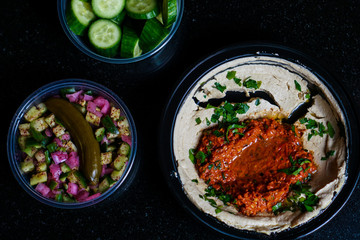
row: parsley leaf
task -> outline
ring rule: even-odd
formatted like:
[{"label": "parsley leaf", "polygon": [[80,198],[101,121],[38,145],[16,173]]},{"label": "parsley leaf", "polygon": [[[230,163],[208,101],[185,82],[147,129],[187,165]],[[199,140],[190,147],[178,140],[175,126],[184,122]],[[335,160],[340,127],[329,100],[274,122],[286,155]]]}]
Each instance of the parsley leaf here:
[{"label": "parsley leaf", "polygon": [[235,78],[237,77],[233,78],[234,82],[240,86],[242,85],[241,80],[240,78]]},{"label": "parsley leaf", "polygon": [[226,77],[226,78],[230,80],[235,78],[236,74],[236,71],[228,71]]},{"label": "parsley leaf", "polygon": [[193,164],[196,164],[196,160],[194,155],[195,149],[189,149],[189,158]]},{"label": "parsley leaf", "polygon": [[325,156],[326,157],[322,157],[321,160],[327,160],[329,157],[334,156],[335,152],[334,150],[331,150],[327,152]]},{"label": "parsley leaf", "polygon": [[197,183],[198,183],[198,179],[193,179],[190,181]]},{"label": "parsley leaf", "polygon": [[200,117],[199,117],[195,119],[196,123],[199,124],[201,123],[201,121]]},{"label": "parsley leaf", "polygon": [[217,89],[221,92],[223,93],[226,88],[226,86],[224,85],[219,84],[221,83],[215,82],[213,87]]},{"label": "parsley leaf", "polygon": [[243,85],[244,86],[247,88],[255,89],[255,90],[260,88],[262,82],[260,81],[258,81],[248,78],[244,80]]},{"label": "parsley leaf", "polygon": [[333,127],[329,121],[327,124],[328,129],[327,132],[331,138],[333,138],[335,134],[335,131]]},{"label": "parsley leaf", "polygon": [[205,153],[201,151],[198,151],[196,155],[195,156],[196,159],[199,159],[201,163],[204,163],[206,158],[207,157]]},{"label": "parsley leaf", "polygon": [[295,79],[294,81],[296,90],[301,91],[301,86]]}]

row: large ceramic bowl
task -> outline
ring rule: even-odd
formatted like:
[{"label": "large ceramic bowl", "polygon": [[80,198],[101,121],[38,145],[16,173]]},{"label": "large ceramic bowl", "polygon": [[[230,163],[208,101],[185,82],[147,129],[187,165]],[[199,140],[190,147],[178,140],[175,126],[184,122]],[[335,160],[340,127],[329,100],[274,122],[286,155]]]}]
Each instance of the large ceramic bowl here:
[{"label": "large ceramic bowl", "polygon": [[[280,45],[264,43],[246,44],[232,46],[216,52],[198,63],[188,71],[183,76],[174,90],[165,109],[161,124],[161,131],[159,137],[159,150],[161,165],[163,169],[164,175],[170,189],[180,204],[193,216],[198,220],[213,229],[228,236],[240,239],[292,239],[302,237],[307,235],[318,229],[332,219],[346,203],[353,191],[358,181],[360,168],[359,155],[359,124],[353,107],[345,92],[339,84],[336,78],[310,57],[302,52],[286,47]],[[185,186],[182,180],[182,175],[185,170],[179,171],[179,163],[176,158],[176,150],[174,146],[174,136],[180,136],[178,134],[189,130],[179,131],[175,132],[177,117],[187,98],[191,99],[194,87],[201,83],[205,83],[207,78],[203,79],[204,76],[213,76],[207,74],[223,64],[239,59],[251,57],[261,57],[259,56],[282,59],[301,65],[317,77],[320,81],[328,90],[336,101],[344,116],[344,123],[347,133],[347,142],[345,158],[346,165],[345,174],[345,182],[340,192],[337,193],[328,206],[320,211],[319,214],[304,223],[295,227],[276,232],[269,235],[252,230],[245,230],[227,225],[212,214],[207,213],[201,209],[199,203],[195,203],[187,194]],[[181,115],[183,120],[187,116]],[[191,174],[191,179],[195,176]]]},{"label": "large ceramic bowl", "polygon": [[[79,79],[66,79],[64,80],[56,81],[48,84],[38,89],[25,99],[16,112],[11,122],[8,133],[7,142],[7,151],[9,163],[14,176],[22,188],[35,199],[43,203],[53,207],[68,209],[76,209],[90,206],[101,202],[108,199],[113,199],[114,196],[118,197],[120,195],[128,188],[135,176],[140,163],[136,160],[138,141],[135,123],[129,110],[125,104],[114,92],[102,85],[92,81]],[[19,133],[19,124],[24,123],[24,114],[33,106],[38,104],[48,98],[55,95],[59,95],[60,88],[61,89],[70,87],[74,87],[76,89],[90,90],[94,92],[94,94],[101,96],[107,99],[116,107],[120,109],[129,122],[131,135],[131,151],[126,169],[120,179],[112,187],[96,198],[89,201],[69,203],[67,202],[59,202],[43,196],[29,183],[29,175],[23,174],[20,168],[20,162],[22,159],[22,153],[19,147],[18,141]]]},{"label": "large ceramic bowl", "polygon": [[175,22],[171,26],[169,35],[156,47],[152,50],[141,55],[137,57],[131,58],[122,58],[118,56],[111,58],[100,55],[93,51],[93,48],[90,46],[86,37],[80,37],[76,35],[72,32],[68,26],[66,18],[66,9],[68,4],[71,0],[59,0],[57,1],[59,19],[62,27],[66,35],[70,40],[80,51],[93,58],[100,61],[109,63],[118,64],[127,64],[141,61],[142,60],[147,59],[155,55],[163,49],[166,48],[165,47],[174,36],[178,29],[180,25],[182,19],[184,8],[184,0],[177,0],[177,18]]}]

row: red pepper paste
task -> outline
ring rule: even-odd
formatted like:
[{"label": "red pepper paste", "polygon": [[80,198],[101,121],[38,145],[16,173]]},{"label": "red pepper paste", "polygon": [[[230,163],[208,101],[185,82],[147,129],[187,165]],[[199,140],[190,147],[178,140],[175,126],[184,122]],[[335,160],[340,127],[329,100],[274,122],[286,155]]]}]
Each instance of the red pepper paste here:
[{"label": "red pepper paste", "polygon": [[[272,207],[276,204],[285,200],[289,194],[289,187],[299,181],[303,183],[307,181],[309,174],[316,173],[316,167],[313,162],[313,155],[302,147],[301,135],[304,133],[292,125],[284,124],[279,121],[271,119],[245,120],[240,128],[232,128],[228,125],[223,127],[216,127],[204,130],[198,146],[195,152],[203,151],[205,158],[201,159],[197,159],[196,168],[201,179],[217,190],[220,190],[227,194],[230,194],[234,199],[233,203],[237,208],[240,213],[249,216],[253,216],[259,213],[272,212]],[[285,171],[292,167],[298,171],[291,173]],[[308,159],[304,162],[301,164],[302,159]]]}]

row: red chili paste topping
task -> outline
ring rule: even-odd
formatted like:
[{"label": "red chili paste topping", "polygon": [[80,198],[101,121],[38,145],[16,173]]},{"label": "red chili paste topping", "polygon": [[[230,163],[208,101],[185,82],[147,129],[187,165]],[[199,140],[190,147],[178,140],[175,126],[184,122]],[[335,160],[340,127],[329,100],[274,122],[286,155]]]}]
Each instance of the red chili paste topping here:
[{"label": "red chili paste topping", "polygon": [[234,199],[233,203],[241,214],[252,216],[262,212],[272,212],[272,207],[276,204],[285,200],[289,193],[289,187],[299,181],[305,183],[308,176],[316,171],[316,167],[313,162],[313,155],[302,147],[301,135],[304,133],[292,125],[287,124],[283,124],[278,121],[270,119],[260,119],[256,120],[248,120],[235,126],[217,127],[204,130],[197,149],[197,153],[202,152],[203,158],[197,160],[196,165],[199,175],[206,183],[214,188],[232,196]]}]

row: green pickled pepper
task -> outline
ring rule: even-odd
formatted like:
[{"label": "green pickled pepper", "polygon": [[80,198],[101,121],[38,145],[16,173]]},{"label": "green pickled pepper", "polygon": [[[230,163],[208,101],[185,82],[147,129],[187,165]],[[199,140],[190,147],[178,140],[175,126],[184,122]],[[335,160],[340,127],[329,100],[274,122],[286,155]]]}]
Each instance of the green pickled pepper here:
[{"label": "green pickled pepper", "polygon": [[85,120],[83,116],[71,103],[64,99],[60,98],[49,98],[45,103],[49,111],[55,114],[56,117],[62,122],[64,126],[69,132],[76,146],[77,146],[80,159],[80,169],[84,176],[89,181],[91,185],[96,185],[99,181],[100,173],[101,175],[102,166],[100,161],[101,157],[100,148],[99,144],[96,140],[92,129],[89,123]]}]

